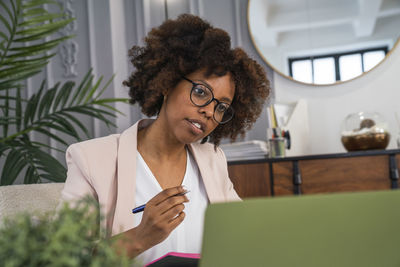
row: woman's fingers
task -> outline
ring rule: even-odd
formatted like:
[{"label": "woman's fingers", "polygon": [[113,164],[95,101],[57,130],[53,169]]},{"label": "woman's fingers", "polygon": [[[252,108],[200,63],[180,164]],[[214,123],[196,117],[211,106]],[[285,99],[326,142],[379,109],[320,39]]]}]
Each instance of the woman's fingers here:
[{"label": "woman's fingers", "polygon": [[173,196],[166,199],[157,206],[157,210],[161,213],[159,214],[163,214],[167,212],[177,206],[181,205],[184,207],[183,203],[189,202],[188,198],[187,197],[183,195],[178,195],[180,196]]},{"label": "woman's fingers", "polygon": [[156,206],[158,205],[167,199],[175,195],[181,194],[185,192],[186,191],[184,187],[182,186],[176,186],[178,187],[174,187],[166,189],[161,192],[151,199],[146,205],[150,203],[152,205]]},{"label": "woman's fingers", "polygon": [[186,192],[185,189],[180,186],[178,187],[170,188],[163,191],[146,203],[146,207],[140,224],[138,227],[139,236],[146,245],[150,247],[166,239],[172,231],[184,220],[185,214],[183,211],[185,207],[183,203],[188,202],[189,201],[187,197],[179,194]]},{"label": "woman's fingers", "polygon": [[182,212],[185,208],[184,203],[183,205],[182,203],[172,207],[166,211],[161,215],[160,220],[164,221],[168,223],[169,223]]},{"label": "woman's fingers", "polygon": [[181,213],[169,222],[169,227],[171,230],[171,231],[175,229],[180,224],[181,224],[185,217],[185,212],[182,211]]}]

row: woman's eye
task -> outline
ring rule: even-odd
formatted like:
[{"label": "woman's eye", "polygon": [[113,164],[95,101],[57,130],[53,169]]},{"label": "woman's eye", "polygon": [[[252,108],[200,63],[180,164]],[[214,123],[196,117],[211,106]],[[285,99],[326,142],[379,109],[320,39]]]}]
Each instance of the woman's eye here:
[{"label": "woman's eye", "polygon": [[197,97],[208,97],[209,94],[208,94],[206,90],[199,86],[195,86],[197,87],[194,87],[193,92]]},{"label": "woman's eye", "polygon": [[221,113],[224,113],[228,108],[229,107],[223,104],[219,104],[217,107],[217,111]]}]

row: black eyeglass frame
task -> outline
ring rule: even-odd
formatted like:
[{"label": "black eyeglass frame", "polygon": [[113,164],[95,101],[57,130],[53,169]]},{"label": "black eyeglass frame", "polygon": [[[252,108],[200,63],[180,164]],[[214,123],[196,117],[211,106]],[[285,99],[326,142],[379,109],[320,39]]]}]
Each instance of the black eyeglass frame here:
[{"label": "black eyeglass frame", "polygon": [[[190,94],[190,99],[193,104],[198,107],[204,107],[210,104],[211,102],[216,101],[217,105],[215,105],[214,110],[213,117],[215,121],[219,124],[225,124],[230,121],[231,121],[234,116],[234,110],[231,105],[225,102],[222,102],[215,98],[213,92],[213,91],[210,87],[203,83],[197,83],[183,76],[182,77],[183,79],[191,83],[192,83],[192,88]],[[194,89],[196,85],[200,85],[204,86],[210,90],[212,98],[205,103],[206,104],[200,105],[196,104],[192,99],[192,92]],[[228,105],[232,112],[232,116],[225,122],[219,122],[215,117],[215,113],[216,109],[220,103],[223,103]]]}]

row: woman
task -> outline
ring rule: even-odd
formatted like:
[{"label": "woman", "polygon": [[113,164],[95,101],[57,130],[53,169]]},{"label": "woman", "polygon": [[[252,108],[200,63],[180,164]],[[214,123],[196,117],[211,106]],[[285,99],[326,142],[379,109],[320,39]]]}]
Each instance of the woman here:
[{"label": "woman", "polygon": [[[67,151],[68,176],[63,193],[63,200],[73,200],[89,194],[99,201],[103,214],[107,214],[105,224],[109,234],[118,238],[118,249],[127,252],[130,257],[137,257],[146,263],[171,251],[193,253],[200,253],[204,212],[208,203],[239,200],[228,176],[226,159],[218,145],[222,138],[235,139],[249,129],[259,115],[269,91],[269,83],[262,68],[241,49],[230,49],[230,36],[223,30],[215,28],[198,17],[191,15],[181,15],[175,20],[169,20],[151,31],[146,38],[144,47],[133,46],[129,54],[135,70],[124,84],[128,86],[132,104],[139,103],[143,113],[149,116],[156,116],[156,120],[141,120],[121,134],[116,134],[71,145]],[[144,211],[132,215],[132,209],[146,202]],[[186,189],[191,191],[185,196]]]}]

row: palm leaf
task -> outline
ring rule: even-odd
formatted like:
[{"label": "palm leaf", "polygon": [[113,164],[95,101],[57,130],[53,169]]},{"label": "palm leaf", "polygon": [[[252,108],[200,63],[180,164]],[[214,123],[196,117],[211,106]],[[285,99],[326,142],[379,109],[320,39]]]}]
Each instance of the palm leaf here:
[{"label": "palm leaf", "polygon": [[[22,1],[20,0],[10,0],[8,1],[0,0],[0,7],[6,11],[0,15],[0,28],[6,29],[0,36],[2,40],[0,52],[0,90],[15,88],[18,83],[40,72],[54,54],[49,52],[71,36],[65,36],[54,39],[46,40],[53,34],[63,28],[74,19],[67,16],[61,9],[61,5],[55,1],[39,0]],[[58,12],[49,12],[41,7],[45,4],[49,5],[49,10],[57,9]],[[33,45],[23,45],[29,41],[38,41]],[[51,54],[51,56],[46,56],[46,54]]]},{"label": "palm leaf", "polygon": [[19,174],[27,164],[27,163],[23,158],[20,148],[16,147],[10,147],[10,150],[6,157],[6,160],[4,164],[0,179],[0,185],[9,185],[15,182]]},{"label": "palm leaf", "polygon": [[12,142],[3,144],[3,153],[8,150],[2,172],[0,178],[0,185],[12,185],[25,168],[26,170],[24,178],[24,183],[33,183],[42,182],[43,179],[47,179],[56,182],[61,182],[65,181],[66,175],[66,170],[64,166],[58,162],[59,161],[49,154],[43,151],[37,146],[33,145],[29,140],[21,141],[23,140],[15,140]]},{"label": "palm leaf", "polygon": [[48,131],[45,127],[41,127],[34,130],[45,135],[57,141],[66,146],[68,146],[68,143],[64,141],[64,140],[57,135],[53,133],[49,130]]},{"label": "palm leaf", "polygon": [[[128,103],[127,99],[117,98],[102,98],[103,94],[111,83],[113,76],[102,86],[102,77],[96,80],[90,70],[84,77],[79,85],[75,86],[74,82],[70,81],[47,88],[45,80],[29,99],[22,98],[21,90],[26,80],[41,71],[55,54],[51,51],[70,36],[64,36],[56,38],[51,37],[73,20],[62,11],[60,3],[50,0],[0,0],[0,8],[5,11],[0,13],[0,28],[5,30],[0,33],[0,125],[3,129],[3,134],[0,140],[0,156],[4,163],[0,176],[0,185],[13,184],[19,176],[24,175],[24,183],[34,183],[41,182],[45,179],[57,182],[65,181],[66,171],[64,166],[44,150],[53,149],[60,150],[39,142],[31,142],[29,133],[34,132],[44,135],[66,146],[68,145],[63,135],[71,137],[78,141],[83,139],[92,137],[88,128],[76,115],[87,116],[97,119],[104,123],[109,127],[115,126],[113,119],[119,111],[111,105],[114,101]],[[43,5],[49,6],[48,10],[44,9]]]},{"label": "palm leaf", "polygon": [[[127,99],[121,98],[104,98],[106,99],[97,98],[102,95],[97,92],[101,87],[102,76],[93,84],[94,77],[90,70],[85,76],[77,88],[74,88],[75,83],[69,81],[61,85],[58,83],[53,87],[46,90],[44,81],[37,93],[31,96],[27,103],[23,117],[23,123],[18,132],[10,136],[3,138],[0,142],[8,141],[22,134],[26,134],[32,131],[36,131],[49,137],[65,145],[67,144],[53,132],[57,131],[72,137],[77,141],[83,140],[83,138],[76,129],[76,127],[82,130],[86,138],[92,137],[87,127],[76,118],[76,114],[89,116],[97,119],[103,122],[109,127],[116,127],[115,123],[109,118],[116,118],[115,112],[122,113],[108,104],[114,102],[121,102],[128,103]],[[99,104],[102,108],[96,107]],[[96,99],[93,97],[97,94]],[[17,120],[20,118],[13,118]]]}]

